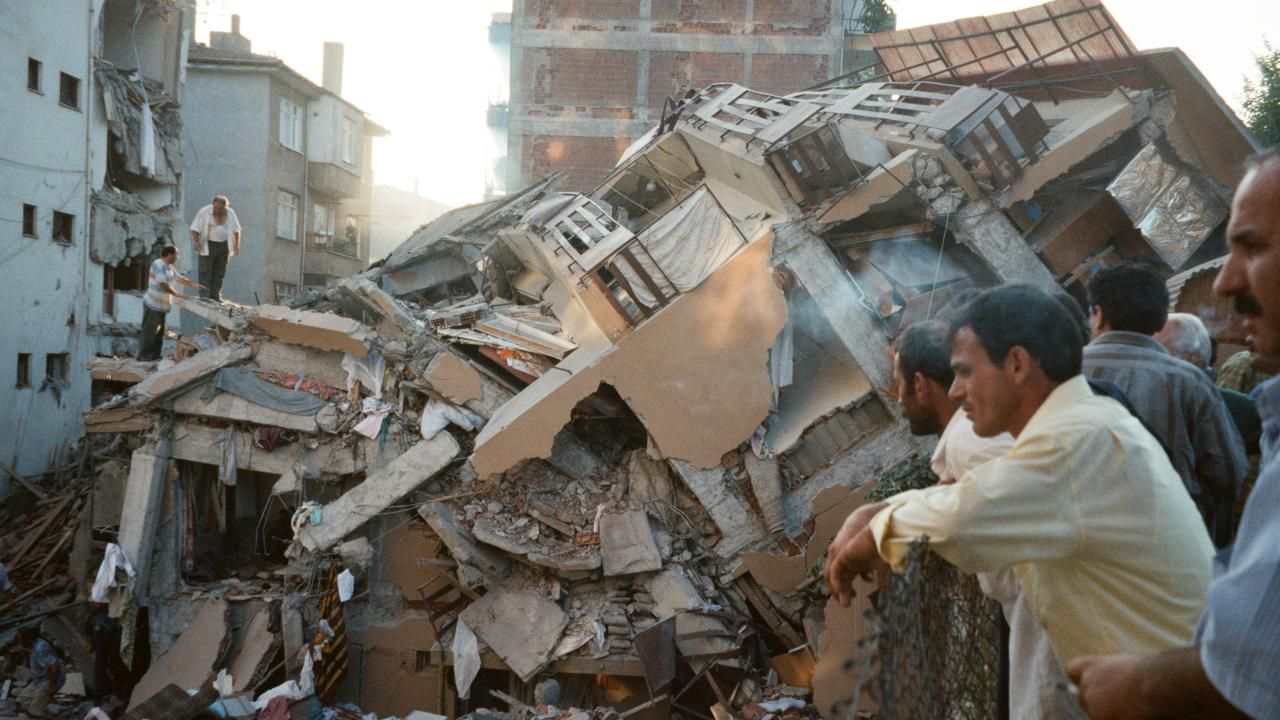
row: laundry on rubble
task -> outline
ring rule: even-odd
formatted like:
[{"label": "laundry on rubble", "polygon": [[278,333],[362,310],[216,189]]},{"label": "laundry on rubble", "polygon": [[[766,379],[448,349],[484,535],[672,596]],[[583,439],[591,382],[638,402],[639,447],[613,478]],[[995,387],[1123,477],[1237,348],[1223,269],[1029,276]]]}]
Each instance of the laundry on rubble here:
[{"label": "laundry on rubble", "polygon": [[[782,97],[723,82],[685,93],[661,124],[626,151],[610,177],[592,193],[560,193],[556,174],[502,198],[446,212],[364,273],[297,297],[290,307],[181,300],[174,303],[207,328],[157,365],[99,359],[92,370],[118,389],[85,414],[84,462],[0,517],[0,554],[22,596],[18,604],[79,670],[92,666],[76,632],[76,598],[106,598],[122,626],[125,661],[148,667],[125,702],[131,711],[164,702],[163,718],[185,720],[197,698],[275,717],[448,717],[579,720],[681,717],[754,720],[874,715],[873,698],[851,709],[849,670],[870,627],[865,596],[849,611],[836,606],[817,579],[827,544],[880,478],[928,450],[907,431],[889,397],[889,344],[904,327],[937,314],[958,293],[1003,282],[1026,282],[1079,295],[1093,270],[1122,259],[1146,259],[1172,276],[1222,255],[1226,192],[1250,143],[1239,125],[1178,50],[1135,54],[1119,27],[1096,29],[1114,42],[1081,46],[1072,25],[1036,36],[1087,55],[1109,47],[1102,76],[1087,59],[1048,47],[974,62],[957,49],[890,32],[870,36],[884,71],[867,83],[853,75]],[[1050,23],[1061,0],[1046,5],[1022,25]],[[927,65],[902,58],[930,52]]]}]

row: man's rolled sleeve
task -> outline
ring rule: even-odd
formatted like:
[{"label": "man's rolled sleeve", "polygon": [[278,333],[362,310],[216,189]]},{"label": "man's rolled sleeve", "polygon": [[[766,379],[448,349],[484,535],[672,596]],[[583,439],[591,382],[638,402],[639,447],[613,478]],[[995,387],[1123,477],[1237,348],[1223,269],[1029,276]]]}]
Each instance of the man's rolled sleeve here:
[{"label": "man's rolled sleeve", "polygon": [[902,493],[887,500],[888,506],[873,518],[870,527],[882,559],[898,569],[911,544],[922,536],[928,537],[931,549],[962,570],[977,572],[994,570],[1023,562],[1063,557],[1073,552],[1078,542],[1078,512],[1062,472],[1067,465],[1061,447],[1045,438],[1020,445],[1004,457],[972,471],[955,484]]}]

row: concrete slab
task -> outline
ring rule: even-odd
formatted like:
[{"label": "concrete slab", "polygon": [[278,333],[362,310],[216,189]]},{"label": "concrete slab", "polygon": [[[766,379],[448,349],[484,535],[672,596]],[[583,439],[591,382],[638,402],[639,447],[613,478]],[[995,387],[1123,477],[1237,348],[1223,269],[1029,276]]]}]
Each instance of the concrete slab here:
[{"label": "concrete slab", "polygon": [[298,310],[276,305],[261,305],[253,323],[275,338],[293,344],[306,346],[314,349],[346,352],[359,357],[368,353],[374,333],[371,329],[357,321],[334,314]]},{"label": "concrete slab", "polygon": [[568,622],[568,617],[558,605],[540,594],[527,590],[516,590],[499,587],[469,606],[460,614],[460,618],[524,681],[528,681],[547,664]]},{"label": "concrete slab", "polygon": [[194,619],[169,650],[153,662],[134,689],[129,704],[130,710],[155,694],[167,685],[174,684],[186,690],[199,689],[210,679],[230,642],[229,607],[224,600],[208,600],[200,609]]},{"label": "concrete slab", "polygon": [[403,497],[449,464],[461,452],[458,443],[449,433],[441,433],[431,440],[419,442],[379,471],[372,474],[363,482],[323,508],[323,524],[309,525],[300,530],[299,537],[306,549],[315,552],[329,548],[360,527],[369,519]]},{"label": "concrete slab", "polygon": [[191,384],[214,373],[221,368],[248,360],[252,355],[252,350],[248,345],[237,343],[227,343],[196,354],[166,369],[152,374],[130,389],[129,396],[129,404],[137,406],[151,403],[157,399]]},{"label": "concrete slab", "polygon": [[600,519],[600,543],[605,577],[655,571],[662,569],[662,559],[655,542],[648,518],[644,511],[631,510],[620,513],[605,512]]}]

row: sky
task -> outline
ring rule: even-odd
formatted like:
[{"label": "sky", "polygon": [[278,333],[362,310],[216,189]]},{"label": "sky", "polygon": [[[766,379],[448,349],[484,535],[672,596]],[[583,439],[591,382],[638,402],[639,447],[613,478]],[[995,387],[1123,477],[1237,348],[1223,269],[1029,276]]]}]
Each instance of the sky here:
[{"label": "sky", "polygon": [[[486,169],[498,150],[485,122],[488,103],[505,99],[506,81],[487,36],[492,12],[511,11],[511,0],[330,0],[200,0],[196,40],[207,43],[208,30],[229,30],[231,14],[241,15],[241,32],[252,41],[254,52],[274,55],[319,84],[324,41],[345,43],[344,95],[392,133],[374,142],[375,182],[410,190],[451,206],[480,201],[483,195]],[[1106,7],[1139,49],[1180,46],[1233,108],[1240,110],[1243,78],[1255,75],[1254,54],[1263,50],[1264,33],[1271,31],[1273,42],[1280,43],[1280,2],[1269,0],[1217,0],[1213,2],[1177,3],[1166,0],[1105,0]],[[889,0],[898,15],[899,29],[971,16],[1010,11],[1036,4],[1034,0]]]}]

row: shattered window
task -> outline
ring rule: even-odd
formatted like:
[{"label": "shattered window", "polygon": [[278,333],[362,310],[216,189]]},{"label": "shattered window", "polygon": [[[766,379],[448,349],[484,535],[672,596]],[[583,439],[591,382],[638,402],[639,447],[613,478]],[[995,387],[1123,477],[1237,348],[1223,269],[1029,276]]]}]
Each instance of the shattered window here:
[{"label": "shattered window", "polygon": [[62,383],[66,383],[68,379],[68,355],[65,353],[51,353],[46,355],[46,379]]},{"label": "shattered window", "polygon": [[23,204],[22,225],[22,234],[29,237],[36,237],[37,233],[36,206],[28,204]]},{"label": "shattered window", "polygon": [[31,357],[30,353],[18,353],[17,357],[16,380],[15,388],[27,388],[31,386],[30,371],[30,363]]},{"label": "shattered window", "polygon": [[292,150],[301,152],[303,135],[303,114],[301,109],[297,104],[283,97],[280,102],[279,123],[279,140],[280,144]]},{"label": "shattered window", "polygon": [[52,232],[52,239],[56,242],[65,244],[69,244],[73,242],[74,232],[74,222],[75,218],[73,215],[57,211],[54,211],[53,215]]},{"label": "shattered window", "polygon": [[80,80],[77,78],[66,73],[60,73],[59,101],[61,105],[78,110],[80,108],[79,93]]},{"label": "shattered window", "polygon": [[33,92],[42,93],[42,62],[33,58],[28,58],[27,88]]},{"label": "shattered window", "polygon": [[277,206],[277,223],[276,234],[278,238],[297,241],[298,206],[298,196],[281,189],[278,193]]},{"label": "shattered window", "polygon": [[275,296],[275,303],[284,304],[298,295],[298,285],[279,281],[273,281],[273,289]]}]

